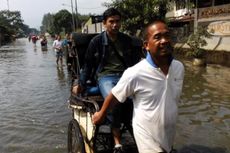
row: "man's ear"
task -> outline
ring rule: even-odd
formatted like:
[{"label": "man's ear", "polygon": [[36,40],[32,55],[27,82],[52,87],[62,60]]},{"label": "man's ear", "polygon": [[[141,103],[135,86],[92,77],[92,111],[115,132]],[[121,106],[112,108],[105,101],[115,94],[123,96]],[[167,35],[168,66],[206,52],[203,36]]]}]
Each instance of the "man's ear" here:
[{"label": "man's ear", "polygon": [[143,43],[143,47],[147,50],[148,50],[148,41],[145,40]]},{"label": "man's ear", "polygon": [[102,22],[104,27],[106,24],[106,20],[103,20]]}]

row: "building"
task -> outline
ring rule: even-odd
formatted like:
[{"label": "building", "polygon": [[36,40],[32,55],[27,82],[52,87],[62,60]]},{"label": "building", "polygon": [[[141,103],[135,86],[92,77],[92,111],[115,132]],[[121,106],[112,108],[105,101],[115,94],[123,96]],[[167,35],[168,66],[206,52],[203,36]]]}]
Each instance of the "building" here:
[{"label": "building", "polygon": [[[196,0],[173,0],[169,3],[171,3],[171,10],[166,15],[169,21],[170,25],[169,25],[172,30],[173,34],[173,40],[178,43],[183,42],[184,38],[186,38],[189,34],[195,30],[197,26],[202,26],[206,27],[209,32],[213,31],[211,39],[207,39],[208,45],[204,49],[219,51],[230,51],[228,43],[230,42],[230,0],[204,0],[200,1]],[[186,45],[183,47],[187,47]]]},{"label": "building", "polygon": [[102,24],[103,16],[99,16],[99,15],[97,16],[91,16],[87,22],[83,25],[82,29],[82,33],[102,33],[100,32],[104,31],[104,28]]}]

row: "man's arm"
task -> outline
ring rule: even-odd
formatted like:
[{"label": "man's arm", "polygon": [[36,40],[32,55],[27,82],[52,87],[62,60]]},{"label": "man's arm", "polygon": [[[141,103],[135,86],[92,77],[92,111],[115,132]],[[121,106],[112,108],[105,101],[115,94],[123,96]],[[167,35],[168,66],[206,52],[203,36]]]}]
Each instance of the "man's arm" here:
[{"label": "man's arm", "polygon": [[86,81],[90,78],[92,71],[94,65],[93,64],[94,61],[96,60],[94,56],[95,50],[99,49],[98,48],[98,46],[96,42],[91,40],[91,42],[89,44],[85,54],[84,63],[81,70],[80,75],[80,76],[77,81],[77,83],[73,86],[72,91],[75,95],[76,94],[82,93],[86,87]]},{"label": "man's arm", "polygon": [[55,48],[56,42],[55,40],[52,45],[53,48]]},{"label": "man's arm", "polygon": [[119,103],[115,96],[110,92],[110,93],[106,98],[104,101],[104,102],[100,111],[93,114],[95,115],[92,116],[92,120],[94,124],[98,124],[101,123],[106,115],[107,110],[109,107],[112,108],[118,103]]}]

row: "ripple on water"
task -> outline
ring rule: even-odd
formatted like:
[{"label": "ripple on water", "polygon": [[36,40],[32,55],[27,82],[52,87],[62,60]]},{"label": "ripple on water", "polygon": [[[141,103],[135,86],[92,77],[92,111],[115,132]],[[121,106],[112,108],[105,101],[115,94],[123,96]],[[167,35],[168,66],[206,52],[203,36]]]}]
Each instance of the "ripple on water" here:
[{"label": "ripple on water", "polygon": [[181,102],[179,105],[179,115],[177,127],[176,146],[180,149],[180,153],[195,153],[199,152],[210,153],[230,153],[230,138],[229,140],[230,132],[230,95],[229,91],[230,85],[228,82],[230,81],[229,74],[229,68],[221,67],[222,66],[214,67],[211,65],[206,68],[198,69],[194,70],[188,63],[186,71],[184,86],[183,91],[181,98]]},{"label": "ripple on water", "polygon": [[[66,101],[69,95],[69,84],[68,75],[66,71],[66,67],[62,68],[57,68],[55,62],[55,55],[52,50],[48,50],[45,54],[41,52],[39,45],[35,51],[31,42],[29,44],[27,39],[21,39],[15,43],[24,50],[19,50],[0,52],[0,72],[1,76],[0,83],[0,117],[0,127],[1,131],[0,138],[0,152],[7,153],[66,153],[67,129],[68,122],[71,118],[71,112],[68,108]],[[230,79],[230,73],[229,68],[209,65],[205,68],[199,68],[191,67],[190,61],[185,61],[186,68],[184,86],[179,107],[179,112],[176,137],[175,142],[175,147],[181,150],[179,153],[230,153],[230,95],[229,91]]]}]

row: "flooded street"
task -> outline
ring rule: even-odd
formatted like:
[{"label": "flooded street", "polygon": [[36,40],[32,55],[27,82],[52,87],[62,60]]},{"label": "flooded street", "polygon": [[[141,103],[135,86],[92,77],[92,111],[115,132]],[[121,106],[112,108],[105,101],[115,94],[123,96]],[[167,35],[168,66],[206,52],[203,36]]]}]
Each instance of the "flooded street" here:
[{"label": "flooded street", "polygon": [[38,41],[35,49],[33,44],[28,42],[27,39],[20,39],[15,44],[15,50],[0,51],[0,121],[0,127],[1,131],[0,138],[0,153],[61,153],[66,152],[67,136],[67,125],[71,115],[67,107],[67,99],[69,95],[69,82],[68,75],[66,71],[66,66],[62,69],[57,69],[55,60],[55,54],[49,45],[48,51],[42,52]]},{"label": "flooded street", "polygon": [[[41,51],[39,41],[35,49],[33,44],[26,39],[18,39],[12,47],[16,49],[12,49],[0,50],[0,126],[1,131],[0,136],[0,153],[67,153],[67,127],[68,123],[71,118],[71,112],[68,108],[67,100],[70,93],[70,77],[66,70],[66,66],[62,68],[57,68],[55,61],[55,54],[51,47],[52,42],[49,42],[48,51]],[[183,94],[179,106],[179,118],[177,126],[177,131],[175,143],[175,148],[179,149],[181,153],[230,153],[230,68],[214,65],[209,65],[205,68],[197,68],[191,67],[191,63],[187,61],[183,61],[186,67],[184,86]]]},{"label": "flooded street", "polygon": [[230,153],[230,91],[229,93],[230,85],[230,68],[220,66],[216,65],[209,65],[205,68],[201,67],[192,67],[190,62],[184,61],[186,68],[183,93],[179,107],[179,117],[176,141],[176,148],[182,148],[181,153]]}]

